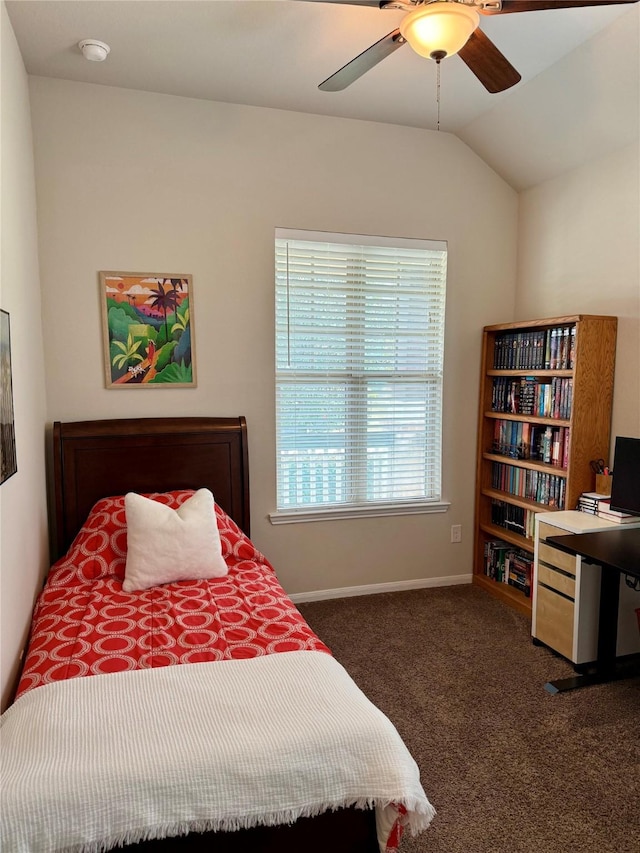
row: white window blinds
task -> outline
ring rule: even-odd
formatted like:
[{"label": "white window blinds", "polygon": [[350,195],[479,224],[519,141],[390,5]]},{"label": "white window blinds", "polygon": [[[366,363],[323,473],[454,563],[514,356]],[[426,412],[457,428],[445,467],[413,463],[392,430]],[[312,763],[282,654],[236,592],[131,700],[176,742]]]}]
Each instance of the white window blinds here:
[{"label": "white window blinds", "polygon": [[279,511],[440,500],[442,385],[447,244],[421,241],[276,230],[276,373],[277,505]]}]

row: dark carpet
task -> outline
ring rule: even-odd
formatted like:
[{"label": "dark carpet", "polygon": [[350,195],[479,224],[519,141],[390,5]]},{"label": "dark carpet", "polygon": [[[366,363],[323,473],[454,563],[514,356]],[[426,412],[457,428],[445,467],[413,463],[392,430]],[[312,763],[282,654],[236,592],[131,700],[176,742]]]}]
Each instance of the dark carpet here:
[{"label": "dark carpet", "polygon": [[401,853],[636,853],[640,848],[640,679],[633,679],[552,695],[543,690],[545,681],[574,674],[570,665],[545,648],[532,645],[528,620],[474,586],[454,586],[299,604],[300,611],[371,700],[393,721],[420,768],[422,783],[438,814],[429,829],[415,839],[405,834]]}]

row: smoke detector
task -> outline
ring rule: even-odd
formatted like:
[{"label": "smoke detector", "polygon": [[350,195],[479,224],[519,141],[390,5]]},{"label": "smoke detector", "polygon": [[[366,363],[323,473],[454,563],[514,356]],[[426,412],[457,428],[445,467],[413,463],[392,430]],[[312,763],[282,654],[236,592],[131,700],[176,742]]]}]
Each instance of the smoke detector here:
[{"label": "smoke detector", "polygon": [[110,46],[101,41],[93,39],[84,39],[77,44],[86,60],[98,62],[103,61],[106,59],[110,51]]}]

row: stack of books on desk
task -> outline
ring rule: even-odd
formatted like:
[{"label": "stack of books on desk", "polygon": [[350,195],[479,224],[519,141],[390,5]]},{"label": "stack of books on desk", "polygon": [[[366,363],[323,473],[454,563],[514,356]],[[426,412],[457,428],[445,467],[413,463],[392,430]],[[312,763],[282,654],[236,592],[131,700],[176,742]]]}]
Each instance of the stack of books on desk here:
[{"label": "stack of books on desk", "polygon": [[577,508],[579,511],[595,515],[598,513],[598,506],[601,500],[609,500],[611,496],[605,496],[595,492],[586,492],[581,494],[578,499]]},{"label": "stack of books on desk", "polygon": [[621,524],[638,521],[638,517],[611,509],[610,504],[610,496],[601,494],[594,492],[587,492],[580,495],[577,507],[579,511],[591,514],[606,520]]},{"label": "stack of books on desk", "polygon": [[598,517],[621,524],[638,521],[637,517],[627,513],[612,510],[610,506],[610,498],[603,498],[598,501],[597,514]]}]

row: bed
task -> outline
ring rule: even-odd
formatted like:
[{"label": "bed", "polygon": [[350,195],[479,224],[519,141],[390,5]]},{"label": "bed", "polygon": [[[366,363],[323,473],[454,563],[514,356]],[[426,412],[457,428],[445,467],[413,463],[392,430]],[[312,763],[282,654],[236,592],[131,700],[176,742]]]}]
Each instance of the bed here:
[{"label": "bed", "polygon": [[[418,769],[390,721],[366,699],[284,593],[271,564],[251,543],[246,421],[241,418],[158,418],[54,423],[55,560],[35,609],[32,633],[15,701],[2,717],[3,797],[2,848],[13,852],[60,850],[81,853],[111,850],[295,851],[370,853],[397,850],[404,830],[416,834],[427,827],[435,813],[421,786]],[[203,527],[214,527],[199,547],[219,551],[213,574],[194,578],[190,555]],[[153,574],[160,565],[169,566],[167,577]]]}]

